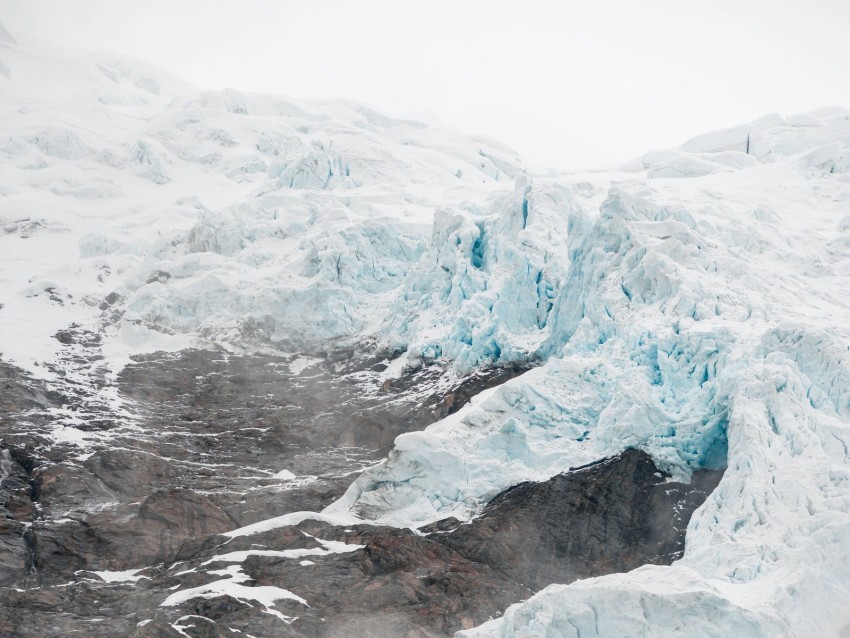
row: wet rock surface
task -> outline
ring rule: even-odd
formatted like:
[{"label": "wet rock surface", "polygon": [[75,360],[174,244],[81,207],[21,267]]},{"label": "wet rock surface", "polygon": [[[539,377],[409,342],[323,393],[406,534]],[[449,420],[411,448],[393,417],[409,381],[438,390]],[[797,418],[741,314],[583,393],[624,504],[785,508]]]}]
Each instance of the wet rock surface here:
[{"label": "wet rock surface", "polygon": [[549,584],[615,572],[628,571],[644,564],[669,564],[682,556],[687,525],[694,510],[701,505],[719,482],[723,472],[703,470],[694,473],[690,484],[668,482],[669,477],[658,470],[649,456],[639,450],[628,450],[620,456],[555,477],[543,483],[523,483],[504,492],[491,501],[480,517],[445,534],[444,543],[475,562],[490,565],[531,588],[535,592]]},{"label": "wet rock surface", "polygon": [[547,584],[674,560],[682,552],[687,521],[719,480],[719,473],[697,473],[689,486],[668,482],[644,453],[636,451],[538,483],[519,485],[497,496],[472,523],[443,520],[417,532],[370,525],[337,526],[311,519],[249,535],[226,536],[232,530],[294,511],[318,511],[339,496],[364,468],[383,459],[397,434],[422,428],[460,407],[476,392],[521,373],[522,369],[500,369],[459,381],[436,369],[424,369],[387,382],[382,373],[388,361],[354,352],[341,358],[249,356],[203,351],[153,355],[137,360],[113,380],[99,364],[96,341],[70,331],[59,340],[67,347],[66,374],[57,382],[39,382],[0,362],[0,563],[0,635],[22,638],[52,636],[303,636],[443,636],[479,624]]}]

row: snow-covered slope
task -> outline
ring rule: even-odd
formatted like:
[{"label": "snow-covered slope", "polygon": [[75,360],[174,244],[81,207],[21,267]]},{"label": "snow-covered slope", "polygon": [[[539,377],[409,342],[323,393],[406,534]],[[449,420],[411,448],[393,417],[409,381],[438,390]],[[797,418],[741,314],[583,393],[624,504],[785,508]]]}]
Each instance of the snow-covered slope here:
[{"label": "snow-covered slope", "polygon": [[385,294],[398,287],[424,250],[435,208],[483,200],[496,190],[513,189],[513,179],[523,171],[517,155],[491,141],[470,139],[415,122],[394,120],[358,104],[342,102],[297,102],[266,95],[244,95],[235,91],[201,92],[140,62],[107,55],[59,51],[37,40],[20,38],[0,41],[3,74],[0,78],[0,214],[4,265],[0,287],[5,327],[0,342],[4,357],[32,370],[55,357],[56,343],[50,336],[70,322],[107,329],[106,351],[112,355],[207,342],[227,345],[298,350],[329,349],[335,341],[352,342],[377,331],[374,307],[389,304]]},{"label": "snow-covered slope", "polygon": [[523,375],[478,396],[471,404],[425,431],[400,436],[388,460],[363,474],[325,515],[328,520],[366,519],[412,527],[452,515],[469,519],[496,493],[523,480],[542,479],[630,448],[642,448],[679,480],[700,468],[727,468],[722,483],[690,521],[685,556],[676,564],[553,586],[469,636],[840,636],[850,628],[850,113],[834,108],[792,117],[773,116],[688,141],[680,148],[651,153],[607,173],[528,176],[514,153],[494,143],[388,117],[352,103],[292,101],[273,96],[202,92],[139,62],[104,55],[69,53],[0,29],[0,350],[3,358],[42,376],[78,379],[60,358],[56,333],[73,325],[100,335],[99,347],[114,373],[130,353],[214,343],[225,347],[307,353],[367,343],[398,357],[387,374],[434,360],[460,371],[515,362],[541,364]]}]

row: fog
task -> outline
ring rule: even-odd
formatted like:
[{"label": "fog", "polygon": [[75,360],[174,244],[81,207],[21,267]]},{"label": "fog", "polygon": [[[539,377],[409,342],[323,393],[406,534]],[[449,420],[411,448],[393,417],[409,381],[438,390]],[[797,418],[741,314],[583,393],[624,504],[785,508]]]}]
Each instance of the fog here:
[{"label": "fog", "polygon": [[433,1],[425,3],[396,0],[295,2],[264,0],[75,0],[0,0],[0,18],[11,32],[28,32],[64,45],[116,51],[149,61],[203,88],[274,92],[293,97],[338,97],[362,101],[394,116],[411,117],[496,138],[516,148],[530,164],[567,168],[611,165],[653,149],[677,144],[704,131],[748,121],[769,112],[792,113],[833,104],[850,106],[850,57],[843,48],[844,31],[850,22],[850,4],[833,1],[810,2],[717,0],[710,2],[672,0],[624,1]]}]

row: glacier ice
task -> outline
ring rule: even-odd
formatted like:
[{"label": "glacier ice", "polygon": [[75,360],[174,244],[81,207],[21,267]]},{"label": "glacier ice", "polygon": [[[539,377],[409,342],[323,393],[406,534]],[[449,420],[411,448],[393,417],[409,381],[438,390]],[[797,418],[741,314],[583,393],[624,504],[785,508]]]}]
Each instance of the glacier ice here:
[{"label": "glacier ice", "polygon": [[[646,567],[634,572],[552,587],[465,636],[669,636],[681,634],[712,636],[839,635],[850,622],[850,544],[845,540],[850,522],[848,443],[850,436],[850,334],[845,300],[849,285],[840,267],[847,261],[841,192],[846,182],[839,160],[850,138],[844,114],[820,131],[820,147],[803,131],[805,149],[786,158],[690,180],[619,183],[593,208],[573,190],[562,275],[545,328],[529,352],[545,364],[480,396],[460,412],[421,432],[402,435],[384,465],[366,471],[327,513],[347,513],[395,525],[421,525],[450,515],[467,519],[498,492],[522,480],[538,480],[628,448],[644,448],[663,469],[684,480],[693,469],[726,467],[723,482],[691,520],[684,557],[672,567]],[[450,325],[434,333],[450,341],[440,349],[466,366],[464,339],[451,343],[459,328],[469,331],[468,311],[479,317],[475,327],[503,326],[495,312],[482,310],[474,298],[486,289],[496,299],[518,280],[502,279],[507,287],[485,286],[482,278],[453,279],[456,273],[469,274],[476,231],[468,222],[443,223],[455,232],[457,252],[468,256],[433,281],[454,276],[446,298]],[[473,295],[457,294],[461,311],[450,305],[457,285]],[[432,256],[436,269],[446,265]]]},{"label": "glacier ice", "polygon": [[464,210],[442,208],[437,210],[428,247],[412,269],[403,286],[393,314],[382,327],[383,336],[393,348],[407,350],[411,357],[426,360],[446,358],[459,368],[467,370],[487,364],[527,360],[532,357],[547,333],[546,326],[569,260],[566,232],[554,235],[551,230],[560,226],[566,230],[571,202],[570,192],[556,184],[537,187],[521,178],[511,193],[501,195],[485,205]]},{"label": "glacier ice", "polygon": [[556,636],[560,638],[595,638],[619,636],[692,636],[700,638],[762,638],[787,635],[780,619],[770,611],[754,605],[733,603],[725,594],[722,585],[707,585],[696,573],[675,564],[670,568],[643,567],[626,574],[577,581],[573,586],[552,585],[522,604],[510,607],[502,618],[487,623],[473,630],[459,632],[458,636],[485,638],[508,636],[512,638],[532,638]]}]

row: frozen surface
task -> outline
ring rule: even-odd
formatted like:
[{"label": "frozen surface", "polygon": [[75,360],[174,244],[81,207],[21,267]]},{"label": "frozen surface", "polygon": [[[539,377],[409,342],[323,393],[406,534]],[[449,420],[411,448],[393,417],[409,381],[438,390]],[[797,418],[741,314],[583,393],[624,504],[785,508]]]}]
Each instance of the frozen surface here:
[{"label": "frozen surface", "polygon": [[312,520],[329,523],[333,525],[343,526],[359,522],[358,518],[350,514],[329,514],[313,512],[295,512],[262,521],[227,532],[223,535],[232,538],[255,535],[278,528],[295,525],[307,520]]},{"label": "frozen surface", "polygon": [[206,565],[217,562],[226,562],[241,563],[250,556],[266,556],[286,558],[301,558],[307,556],[322,556],[335,553],[345,553],[355,551],[364,547],[363,545],[349,544],[338,541],[315,539],[322,547],[312,548],[281,550],[248,550],[233,552],[227,554],[215,556],[201,565]]},{"label": "frozen surface", "polygon": [[[179,590],[167,597],[160,605],[165,607],[179,605],[195,598],[214,598],[220,596],[227,596],[249,604],[253,602],[262,605],[264,611],[286,622],[292,622],[294,618],[285,615],[273,608],[276,601],[283,600],[292,600],[307,606],[306,600],[288,590],[278,587],[266,585],[245,585],[252,580],[242,569],[241,564],[250,557],[255,556],[295,559],[309,556],[318,557],[338,553],[347,553],[362,549],[362,545],[320,539],[312,537],[320,547],[285,550],[245,550],[214,556],[199,566],[204,567],[221,563],[228,564],[222,569],[206,570],[207,574],[226,577],[200,586]],[[302,566],[313,565],[314,561],[299,561]]]},{"label": "frozen surface", "polygon": [[262,606],[266,612],[273,615],[286,622],[290,622],[295,619],[285,615],[274,609],[275,602],[282,600],[292,600],[307,606],[307,601],[288,590],[278,587],[266,585],[261,586],[257,585],[250,586],[241,584],[251,579],[241,569],[240,565],[231,565],[226,569],[209,572],[227,577],[204,585],[178,591],[166,598],[161,605],[165,607],[178,605],[195,598],[215,598],[221,596],[228,596],[247,604],[254,602]]},{"label": "frozen surface", "polygon": [[[346,525],[362,520],[414,527],[451,515],[469,519],[494,494],[525,479],[542,479],[636,446],[681,480],[698,468],[728,468],[719,487],[691,520],[685,556],[676,564],[551,587],[468,636],[841,636],[850,628],[850,114],[839,107],[791,116],[769,115],[749,124],[700,136],[675,149],[655,151],[608,173],[528,176],[516,154],[496,143],[387,117],[355,103],[293,100],[267,95],[200,91],[140,62],[108,55],[58,51],[45,43],[0,31],[0,354],[37,377],[94,390],[92,400],[120,416],[122,400],[103,379],[115,374],[134,354],[204,345],[295,353],[290,370],[307,375],[316,353],[365,342],[399,355],[385,375],[435,360],[462,372],[496,364],[539,362],[540,366],[486,393],[427,431],[402,435],[386,462],[365,472],[325,513],[295,513],[235,530],[230,537],[250,535],[310,518]],[[236,555],[213,583],[173,593],[164,604],[227,594],[278,615],[276,600],[304,601],[283,588],[247,585]],[[57,409],[51,438],[85,448],[87,438],[106,435],[79,428],[85,415]],[[97,335],[98,366],[78,367],[80,351],[55,336],[71,327]],[[140,578],[103,572],[100,578]]]}]

